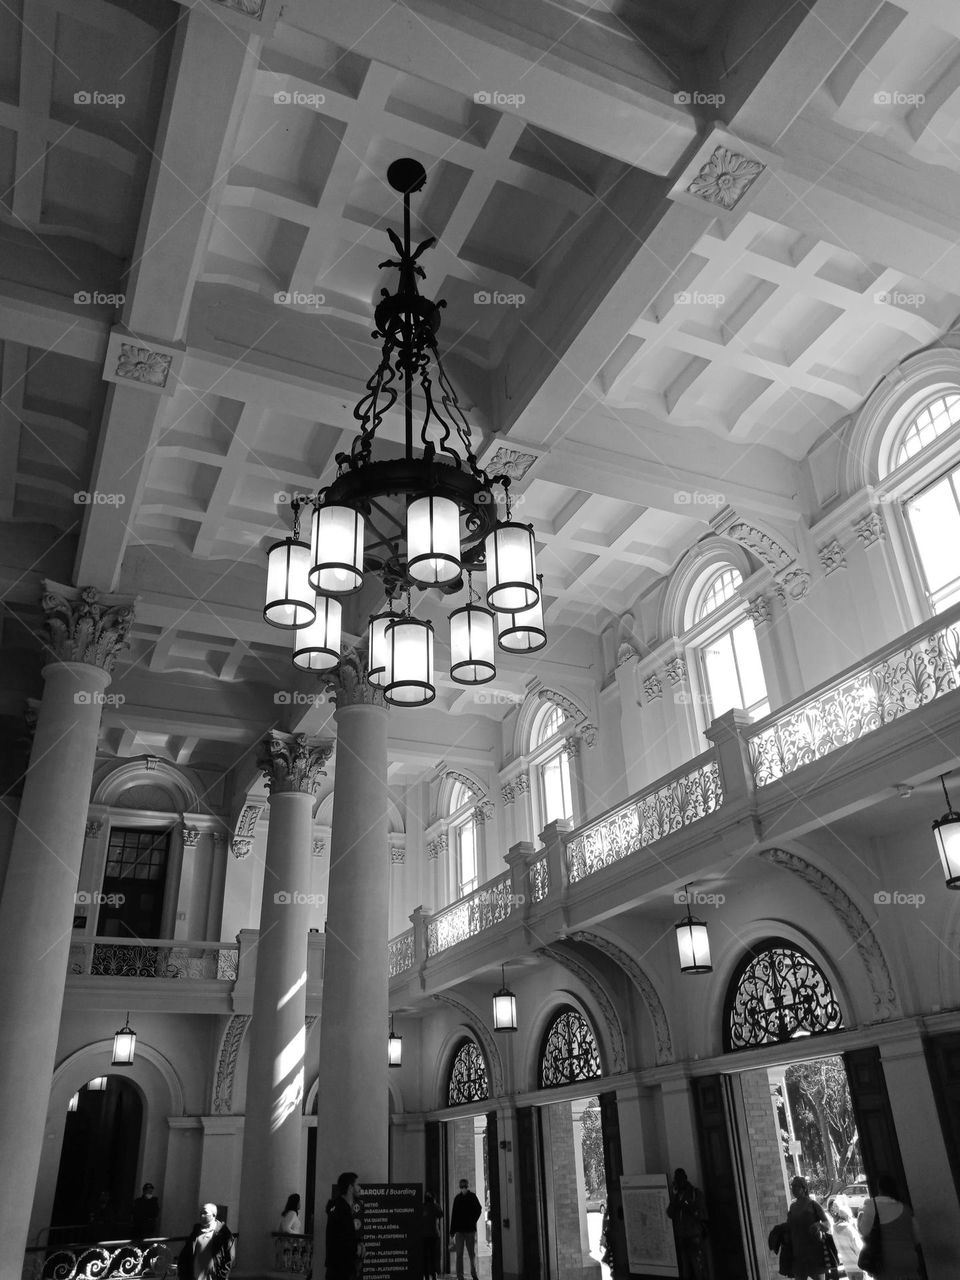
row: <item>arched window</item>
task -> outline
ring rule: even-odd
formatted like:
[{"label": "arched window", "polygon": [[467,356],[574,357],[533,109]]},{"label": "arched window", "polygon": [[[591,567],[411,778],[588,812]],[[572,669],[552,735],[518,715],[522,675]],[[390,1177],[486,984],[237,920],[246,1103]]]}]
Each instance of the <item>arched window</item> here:
[{"label": "arched window", "polygon": [[596,1036],[587,1020],[573,1008],[565,1007],[557,1013],[547,1028],[542,1042],[538,1078],[540,1088],[552,1088],[596,1078],[603,1074]]},{"label": "arched window", "polygon": [[693,613],[694,625],[705,624],[695,642],[701,682],[706,695],[707,711],[705,718],[708,722],[732,708],[743,708],[755,721],[768,714],[770,707],[754,623],[745,615],[737,590],[743,580],[740,571],[730,564],[716,566],[713,573],[700,584]]},{"label": "arched window", "polygon": [[951,393],[938,397],[923,407],[908,423],[902,433],[895,454],[895,468],[899,467],[957,424],[960,420],[960,393]]},{"label": "arched window", "polygon": [[532,726],[531,737],[531,751],[533,770],[536,781],[536,799],[540,829],[553,820],[575,818],[571,773],[567,749],[567,736],[564,732],[565,727],[573,727],[563,708],[549,701],[538,714]]},{"label": "arched window", "polygon": [[461,780],[457,780],[451,789],[447,808],[448,816],[452,819],[448,835],[448,846],[452,859],[453,898],[461,898],[473,892],[479,885],[480,846],[479,831],[475,809],[478,798],[474,790]]},{"label": "arched window", "polygon": [[489,1098],[489,1088],[487,1067],[479,1046],[471,1039],[464,1039],[457,1050],[451,1063],[447,1094],[448,1105],[453,1106],[483,1101]]},{"label": "arched window", "polygon": [[780,939],[769,939],[752,948],[735,971],[728,990],[724,1021],[724,1046],[727,1051],[780,1043],[843,1029],[843,1020],[840,1007],[827,977],[813,959],[796,944]]}]

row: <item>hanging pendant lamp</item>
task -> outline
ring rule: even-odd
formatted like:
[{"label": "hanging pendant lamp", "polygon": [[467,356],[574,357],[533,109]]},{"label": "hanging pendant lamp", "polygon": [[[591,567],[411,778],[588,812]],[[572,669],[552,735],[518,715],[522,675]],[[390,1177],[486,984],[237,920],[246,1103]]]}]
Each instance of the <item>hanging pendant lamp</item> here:
[{"label": "hanging pendant lamp", "polygon": [[391,1012],[390,1025],[390,1029],[388,1037],[388,1067],[393,1068],[398,1068],[402,1066],[402,1036],[395,1033],[394,1028],[393,1014]]},{"label": "hanging pendant lamp", "polygon": [[[543,605],[542,596],[530,607],[515,613],[497,613],[498,641],[501,650],[517,653],[531,653],[546,646],[547,638],[543,620]],[[538,575],[538,586],[542,587],[542,576]]]},{"label": "hanging pendant lamp", "polygon": [[331,504],[318,506],[314,511],[311,529],[309,581],[318,593],[337,595],[350,594],[360,589],[363,579],[364,535],[364,518],[357,510],[346,506]]},{"label": "hanging pendant lamp", "polygon": [[326,671],[336,666],[341,655],[342,605],[338,600],[329,596],[315,595],[316,615],[314,621],[294,633],[293,662],[299,669],[307,671]]},{"label": "hanging pendant lamp", "polygon": [[707,925],[704,921],[694,918],[690,910],[690,893],[689,886],[685,892],[688,906],[687,917],[675,925],[681,973],[688,974],[700,974],[712,972],[712,966]]},{"label": "hanging pendant lamp", "polygon": [[954,811],[947,792],[945,780],[946,775],[941,775],[940,779],[947,805],[947,812],[939,820],[934,820],[932,825],[945,877],[946,887],[950,889],[960,889],[960,813]]},{"label": "hanging pendant lamp", "polygon": [[133,1064],[135,1057],[137,1036],[129,1024],[129,1013],[127,1013],[124,1026],[115,1033],[111,1066],[127,1066]]},{"label": "hanging pendant lamp", "polygon": [[455,682],[465,685],[480,685],[488,682],[496,676],[495,653],[494,613],[479,603],[479,594],[473,591],[472,574],[468,574],[468,603],[450,614],[450,650],[451,658],[450,675]]},{"label": "hanging pendant lamp", "polygon": [[407,571],[412,579],[427,586],[453,581],[460,575],[460,513],[456,502],[441,496],[427,495],[412,501],[407,508]]},{"label": "hanging pendant lamp", "polygon": [[495,1032],[516,1032],[518,1025],[516,995],[505,986],[505,966],[501,964],[502,982],[501,988],[492,995],[493,1013],[493,1028]]},{"label": "hanging pendant lamp", "polygon": [[386,647],[386,672],[390,679],[382,686],[385,700],[392,705],[409,706],[424,706],[436,698],[434,678],[434,630],[431,622],[412,617],[408,612],[386,625],[384,635]]},{"label": "hanging pendant lamp", "polygon": [[314,593],[309,581],[309,573],[311,561],[309,544],[300,539],[300,502],[296,500],[291,504],[294,511],[294,523],[292,536],[275,543],[268,550],[266,598],[263,615],[268,624],[282,628],[306,627],[315,617]]}]

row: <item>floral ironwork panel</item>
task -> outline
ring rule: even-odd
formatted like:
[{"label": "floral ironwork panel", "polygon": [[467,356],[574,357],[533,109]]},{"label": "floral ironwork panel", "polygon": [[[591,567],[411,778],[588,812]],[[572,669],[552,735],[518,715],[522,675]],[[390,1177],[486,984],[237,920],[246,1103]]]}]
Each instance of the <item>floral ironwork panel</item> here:
[{"label": "floral ironwork panel", "polygon": [[483,1101],[489,1099],[489,1087],[486,1063],[478,1046],[473,1040],[465,1040],[457,1051],[451,1067],[448,1090],[448,1105],[452,1106]]},{"label": "floral ironwork panel", "polygon": [[750,755],[757,786],[765,785],[848,744],[955,689],[960,687],[960,628],[955,624],[943,625],[903,647],[893,649],[764,728],[750,738]]},{"label": "floral ironwork panel", "polygon": [[389,976],[394,977],[413,968],[415,963],[414,934],[411,929],[391,940],[388,944]]},{"label": "floral ironwork panel", "polygon": [[752,950],[735,975],[728,993],[724,1027],[725,1049],[732,1050],[790,1041],[797,1038],[840,1030],[843,1026],[842,1012],[828,979],[813,959],[799,948],[785,941],[774,940]]},{"label": "floral ironwork panel", "polygon": [[510,872],[482,887],[469,896],[447,908],[428,923],[427,934],[427,951],[431,956],[473,937],[507,918],[517,904],[512,893],[512,878]]},{"label": "floral ironwork panel", "polygon": [[602,1076],[602,1069],[596,1037],[587,1020],[576,1010],[564,1009],[555,1017],[545,1036],[539,1068],[539,1084],[541,1088],[551,1088]]},{"label": "floral ironwork panel", "polygon": [[531,893],[531,901],[535,903],[541,901],[546,898],[549,892],[549,871],[547,858],[543,857],[532,863],[529,868],[529,881]]}]

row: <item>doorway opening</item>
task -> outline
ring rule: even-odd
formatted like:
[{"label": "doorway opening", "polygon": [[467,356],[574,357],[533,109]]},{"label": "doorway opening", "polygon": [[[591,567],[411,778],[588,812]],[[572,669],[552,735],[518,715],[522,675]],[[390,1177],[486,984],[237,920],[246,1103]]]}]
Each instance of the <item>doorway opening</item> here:
[{"label": "doorway opening", "polygon": [[137,1087],[119,1075],[108,1075],[81,1087],[76,1097],[76,1109],[67,1115],[51,1220],[50,1243],[129,1238],[132,1228],[132,1203],[139,1191],[137,1180],[143,1122],[143,1103]]},{"label": "doorway opening", "polygon": [[[477,1224],[476,1243],[477,1272],[481,1280],[492,1280],[493,1218],[491,1207],[490,1156],[488,1137],[488,1119],[485,1114],[461,1117],[445,1123],[445,1133],[447,1146],[445,1163],[447,1174],[446,1200],[442,1203],[445,1219],[440,1231],[445,1238],[449,1227],[450,1210],[461,1181],[466,1180],[470,1190],[477,1196],[482,1207],[481,1216]],[[469,1275],[469,1261],[464,1256],[464,1274]],[[453,1274],[456,1265],[450,1265],[447,1269]]]},{"label": "doorway opening", "polygon": [[541,1151],[544,1273],[551,1280],[610,1280],[610,1270],[606,1260],[606,1230],[607,1186],[600,1102],[597,1094],[586,1097],[538,1105]]}]

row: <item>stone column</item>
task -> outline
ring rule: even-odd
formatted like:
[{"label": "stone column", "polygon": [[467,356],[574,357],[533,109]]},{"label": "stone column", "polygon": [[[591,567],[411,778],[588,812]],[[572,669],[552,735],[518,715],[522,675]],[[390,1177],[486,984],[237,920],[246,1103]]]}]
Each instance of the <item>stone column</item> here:
[{"label": "stone column", "polygon": [[334,744],[316,743],[302,734],[293,735],[272,731],[260,745],[258,763],[268,780],[269,817],[254,985],[253,1015],[249,1030],[249,1056],[241,1173],[239,1228],[243,1236],[242,1272],[259,1275],[273,1267],[274,1249],[271,1235],[288,1194],[302,1192],[303,1165],[301,1157],[304,1076],[308,930],[312,900],[312,822],[317,786]]},{"label": "stone column", "polygon": [[315,1221],[319,1251],[331,1185],[342,1171],[355,1170],[363,1181],[386,1182],[388,1175],[388,973],[386,957],[389,877],[387,817],[387,712],[380,693],[367,684],[361,656],[345,653],[335,682],[337,741],[326,930],[326,948],[319,1051],[318,1121]]},{"label": "stone column", "polygon": [[104,692],[133,617],[132,601],[98,596],[96,591],[46,582],[43,600],[50,663],[42,669],[45,683],[0,905],[0,1020],[5,1048],[0,1057],[0,1127],[6,1150],[16,1157],[0,1162],[0,1274],[13,1276],[21,1272],[41,1154],[58,1039],[66,973]]}]

